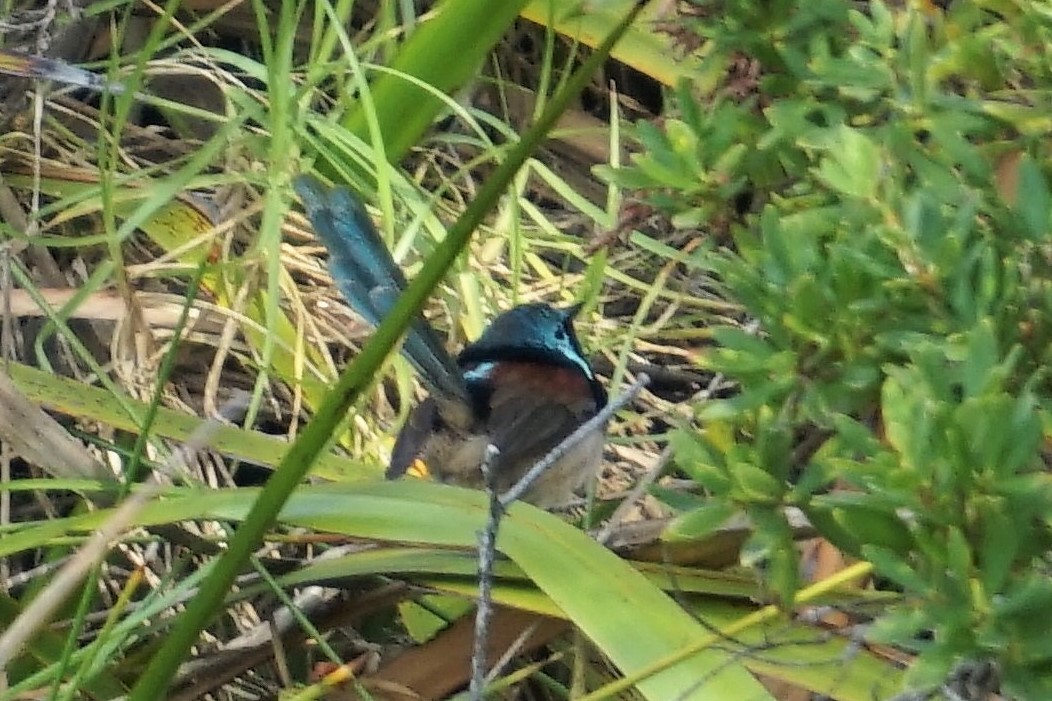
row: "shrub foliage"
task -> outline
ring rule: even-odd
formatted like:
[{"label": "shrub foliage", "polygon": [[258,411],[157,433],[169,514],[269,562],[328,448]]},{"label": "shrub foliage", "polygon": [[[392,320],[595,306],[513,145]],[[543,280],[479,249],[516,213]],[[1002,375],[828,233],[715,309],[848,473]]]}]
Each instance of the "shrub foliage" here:
[{"label": "shrub foliage", "polygon": [[696,406],[700,426],[677,434],[678,466],[701,485],[708,497],[683,513],[668,537],[697,538],[737,512],[750,515],[757,530],[745,553],[762,558],[769,587],[785,603],[798,584],[798,560],[782,507],[799,506],[824,535],[853,556],[869,560],[884,583],[905,593],[902,605],[881,616],[868,634],[920,652],[909,679],[914,688],[937,686],[961,661],[994,661],[1006,691],[1023,698],[1052,698],[1052,657],[1043,612],[1052,609],[1052,587],[1047,560],[1052,493],[1043,448],[1049,425],[1050,259],[1049,116],[1051,17],[1042,3],[870,3],[785,1],[716,3],[692,27],[708,48],[705,70],[721,76],[744,58],[756,69],[744,96],[731,77],[710,93],[682,85],[676,119],[637,128],[644,149],[629,166],[608,175],[708,240],[693,262],[741,307],[743,323],[718,329],[705,365],[738,382],[736,395]]}]

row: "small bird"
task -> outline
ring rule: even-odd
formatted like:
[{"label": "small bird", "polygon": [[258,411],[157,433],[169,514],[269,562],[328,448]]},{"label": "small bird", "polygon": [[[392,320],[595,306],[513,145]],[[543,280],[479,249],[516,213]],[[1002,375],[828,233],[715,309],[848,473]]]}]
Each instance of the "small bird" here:
[{"label": "small bird", "polygon": [[[494,467],[496,488],[503,492],[512,486],[538,461],[605,406],[608,397],[583,353],[572,323],[580,305],[562,309],[541,302],[517,306],[497,316],[478,339],[466,346],[454,360],[435,331],[421,315],[411,321],[401,351],[419,373],[429,395],[412,412],[397,438],[386,474],[390,480],[415,471],[434,475],[440,481],[478,489],[486,485],[480,468],[485,448],[492,443],[499,451]],[[303,175],[293,182],[315,231],[329,252],[329,267],[340,290],[357,313],[376,326],[407,283],[358,199],[347,188],[327,188],[313,177]],[[595,472],[601,461],[605,430],[600,429],[573,447],[530,488],[524,499],[543,508],[566,506],[587,477]]]}]

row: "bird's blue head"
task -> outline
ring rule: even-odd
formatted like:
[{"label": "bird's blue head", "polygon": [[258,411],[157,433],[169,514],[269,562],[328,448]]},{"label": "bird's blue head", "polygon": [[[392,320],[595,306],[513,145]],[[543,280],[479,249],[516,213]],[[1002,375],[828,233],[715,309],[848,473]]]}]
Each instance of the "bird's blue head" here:
[{"label": "bird's blue head", "polygon": [[584,355],[573,326],[573,320],[581,305],[577,305],[564,309],[555,308],[545,303],[532,303],[515,307],[495,318],[479,339],[465,347],[457,359],[460,365],[498,361],[539,362],[578,369],[591,381],[595,381],[593,370]]}]

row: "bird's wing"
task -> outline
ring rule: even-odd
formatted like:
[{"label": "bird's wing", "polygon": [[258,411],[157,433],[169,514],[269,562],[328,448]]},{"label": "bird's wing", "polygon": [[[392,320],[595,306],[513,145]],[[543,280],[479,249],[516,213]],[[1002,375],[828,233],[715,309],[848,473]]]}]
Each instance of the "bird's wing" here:
[{"label": "bird's wing", "polygon": [[594,416],[597,410],[595,399],[577,391],[566,392],[567,386],[553,382],[547,387],[523,387],[511,382],[495,385],[490,401],[490,411],[487,423],[487,431],[493,444],[501,451],[499,461],[502,470],[509,469],[520,474],[564,440],[585,421]]}]

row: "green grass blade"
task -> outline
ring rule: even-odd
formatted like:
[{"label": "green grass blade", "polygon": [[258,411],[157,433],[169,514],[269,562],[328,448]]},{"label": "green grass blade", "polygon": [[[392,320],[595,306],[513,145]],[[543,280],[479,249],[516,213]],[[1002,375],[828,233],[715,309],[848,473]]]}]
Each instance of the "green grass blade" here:
[{"label": "green grass blade", "polygon": [[[141,417],[148,411],[147,404],[122,394],[17,363],[10,363],[7,368],[11,379],[22,393],[45,408],[70,416],[88,418],[124,431],[137,432],[141,430]],[[216,427],[211,446],[217,452],[232,458],[274,468],[278,458],[289,446],[279,438],[226,425]],[[380,479],[381,471],[377,465],[368,465],[332,454],[320,456],[314,467],[315,474],[334,480]],[[184,442],[202,422],[201,418],[159,406],[151,431],[155,436]]]},{"label": "green grass blade", "polygon": [[[514,505],[502,527],[497,547],[509,556],[627,676],[658,668],[662,661],[713,634],[684,614],[681,608],[640,573],[588,537],[549,514],[524,505]],[[638,680],[637,687],[648,699],[722,699],[759,700],[771,697],[735,656],[714,646]],[[641,625],[640,612],[645,611],[645,624]],[[508,528],[513,521],[517,527]]]},{"label": "green grass blade", "polygon": [[[481,63],[518,15],[525,2],[521,0],[494,3],[489,0],[446,0],[436,8],[434,17],[420,25],[402,47],[390,67],[394,71],[416,78],[446,94],[450,94],[476,76]],[[443,102],[432,93],[393,73],[386,73],[377,79],[370,89],[387,159],[393,163],[399,162],[413,145],[417,143],[443,108]],[[350,113],[343,124],[348,130],[365,140],[369,139],[369,122],[365,110],[359,108]]]}]

